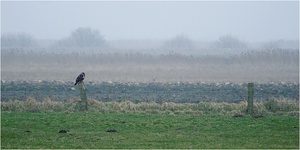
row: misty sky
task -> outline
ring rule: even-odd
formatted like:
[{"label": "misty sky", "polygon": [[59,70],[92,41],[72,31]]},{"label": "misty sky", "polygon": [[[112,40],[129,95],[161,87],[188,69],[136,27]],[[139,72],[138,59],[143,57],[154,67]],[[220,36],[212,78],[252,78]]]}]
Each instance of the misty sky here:
[{"label": "misty sky", "polygon": [[237,37],[246,42],[256,42],[282,39],[293,40],[299,40],[299,2],[295,1],[289,2],[284,1],[280,2],[261,2],[257,1],[239,2],[237,1],[233,2],[219,1],[211,2],[207,1],[189,2],[138,2],[134,1],[128,2],[123,1],[115,2],[94,2],[84,2],[80,1],[74,2],[67,1],[63,2],[40,2],[36,1],[28,2],[5,2],[1,1],[1,28],[2,34],[11,33],[27,33],[38,39],[59,39],[70,36],[71,32],[79,27],[88,27],[99,30],[102,36],[107,40],[130,39],[154,39],[161,40],[173,38],[177,35],[185,35],[194,40],[211,41],[216,40],[223,35],[230,34]]}]

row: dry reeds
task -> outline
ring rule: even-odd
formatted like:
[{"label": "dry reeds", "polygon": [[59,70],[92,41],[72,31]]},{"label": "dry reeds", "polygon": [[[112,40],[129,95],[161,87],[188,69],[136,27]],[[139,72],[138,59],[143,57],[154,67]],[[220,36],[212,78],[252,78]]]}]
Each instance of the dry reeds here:
[{"label": "dry reeds", "polygon": [[[152,101],[150,102],[146,102],[134,103],[130,101],[124,101],[118,102],[114,101],[108,102],[104,102],[93,99],[89,99],[88,102],[89,108],[88,112],[109,113],[137,113],[168,114],[175,114],[179,115],[184,114],[211,115],[224,115],[233,116],[242,114],[246,114],[247,103],[246,101],[242,101],[238,103],[216,102],[183,103],[164,102],[160,104]],[[77,112],[76,105],[79,101],[79,99],[74,99],[63,102],[61,101],[53,101],[49,98],[45,98],[42,102],[32,97],[27,97],[25,101],[16,100],[12,100],[5,102],[1,103],[1,111],[22,112]],[[264,101],[259,101],[254,103],[254,108],[255,114],[262,115],[280,115],[299,116],[299,101],[290,100],[283,98],[279,99],[272,99]]]}]

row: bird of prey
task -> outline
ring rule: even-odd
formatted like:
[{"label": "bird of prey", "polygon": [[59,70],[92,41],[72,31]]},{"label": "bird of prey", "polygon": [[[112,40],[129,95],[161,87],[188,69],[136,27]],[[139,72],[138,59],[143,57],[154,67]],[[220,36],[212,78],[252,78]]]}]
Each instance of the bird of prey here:
[{"label": "bird of prey", "polygon": [[78,83],[83,81],[85,77],[85,73],[83,71],[76,79],[76,84],[75,82],[74,86]]}]

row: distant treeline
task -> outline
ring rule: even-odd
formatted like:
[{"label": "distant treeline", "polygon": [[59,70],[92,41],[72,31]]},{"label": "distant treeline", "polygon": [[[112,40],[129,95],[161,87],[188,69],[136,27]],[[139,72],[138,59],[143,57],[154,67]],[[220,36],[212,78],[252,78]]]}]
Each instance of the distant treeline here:
[{"label": "distant treeline", "polygon": [[254,48],[267,49],[299,49],[299,40],[288,40],[280,39],[276,40],[253,43],[247,43],[237,37],[233,35],[225,35],[221,36],[217,39],[212,41],[202,41],[191,39],[188,36],[180,34],[173,37],[173,38],[162,40],[144,40],[140,39],[122,40],[107,40],[102,36],[98,30],[87,27],[79,27],[73,31],[63,39],[41,40],[35,38],[29,34],[23,33],[12,34],[10,33],[1,35],[1,44],[2,48],[39,48],[46,49],[50,51],[61,49],[74,51],[76,49],[81,48],[81,49],[85,48],[94,49],[98,52],[100,52],[104,49],[116,49],[120,50],[125,49],[130,49],[135,51],[141,49],[148,49],[172,50],[176,51],[180,50],[203,49],[250,49]]}]

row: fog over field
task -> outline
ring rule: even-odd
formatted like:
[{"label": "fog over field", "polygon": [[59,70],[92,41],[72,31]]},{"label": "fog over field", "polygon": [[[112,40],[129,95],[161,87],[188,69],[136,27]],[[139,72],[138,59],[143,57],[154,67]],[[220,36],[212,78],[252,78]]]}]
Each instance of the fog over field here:
[{"label": "fog over field", "polygon": [[195,56],[194,55],[168,54],[155,55],[138,53],[122,53],[100,54],[69,53],[65,54],[61,53],[39,53],[35,52],[23,53],[14,52],[12,49],[2,52],[2,80],[23,80],[27,81],[42,80],[52,80],[73,81],[81,71],[86,72],[86,81],[107,81],[130,82],[244,82],[298,82],[299,72],[299,52],[296,50],[276,50],[252,51],[238,55],[222,56],[215,55]]},{"label": "fog over field", "polygon": [[261,2],[257,1],[249,2],[208,2],[204,1],[192,2],[107,2],[100,1],[96,2],[22,2],[18,1],[12,2],[1,2],[1,81],[37,81],[48,80],[73,81],[82,72],[86,73],[86,81],[97,82],[203,82],[233,82],[238,83],[255,82],[259,83],[280,82],[286,82],[299,83],[299,2],[295,1]]}]

